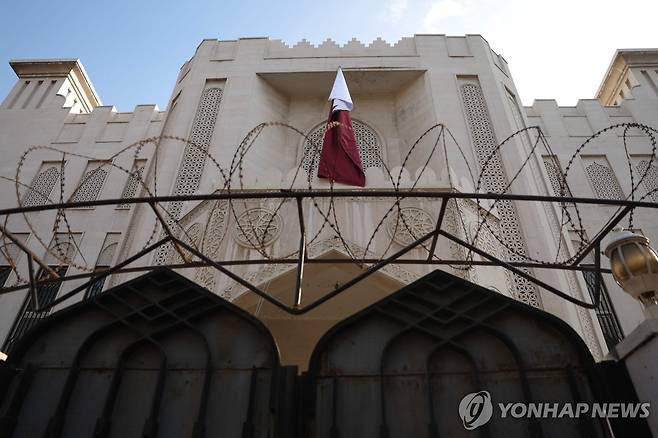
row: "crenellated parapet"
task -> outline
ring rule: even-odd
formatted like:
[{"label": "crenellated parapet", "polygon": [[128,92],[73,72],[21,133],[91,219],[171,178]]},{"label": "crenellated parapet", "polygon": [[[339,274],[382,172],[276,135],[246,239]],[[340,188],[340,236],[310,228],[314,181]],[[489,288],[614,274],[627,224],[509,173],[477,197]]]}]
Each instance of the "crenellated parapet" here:
[{"label": "crenellated parapet", "polygon": [[268,41],[265,58],[296,58],[319,57],[373,57],[418,56],[415,37],[403,38],[392,45],[380,38],[378,38],[367,45],[354,38],[349,41],[344,45],[340,45],[329,38],[319,45],[314,45],[304,39],[291,46],[286,45],[282,40],[274,39]]},{"label": "crenellated parapet", "polygon": [[129,133],[130,129],[136,125],[144,125],[144,132],[149,132],[157,135],[161,129],[161,123],[166,115],[166,111],[160,111],[156,105],[152,104],[136,105],[133,112],[117,112],[114,106],[97,106],[89,113],[76,114],[72,113],[68,114],[56,136],[52,141],[53,144],[76,144],[86,137],[87,142],[102,143],[115,143],[120,144],[127,140],[136,141]]},{"label": "crenellated parapet", "polygon": [[[487,41],[480,35],[472,35],[450,36],[442,34],[417,34],[412,37],[405,37],[392,44],[379,37],[369,43],[365,43],[353,38],[344,44],[340,44],[330,38],[318,44],[314,44],[305,39],[290,45],[279,39],[270,39],[266,37],[259,37],[241,38],[237,40],[227,40],[207,39],[203,41],[197,50],[197,55],[203,47],[209,47],[209,58],[213,61],[232,61],[238,57],[240,48],[257,43],[259,47],[258,52],[265,59],[335,58],[403,57],[416,57],[423,56],[423,47],[429,47],[439,50],[433,53],[437,55],[442,54],[451,58],[471,58],[476,56],[479,51],[479,46],[486,46],[490,52],[493,63],[506,74],[508,74],[507,62],[503,57],[491,49]],[[189,66],[187,61],[181,69],[181,76]]]},{"label": "crenellated parapet", "polygon": [[[656,114],[649,114],[641,101],[633,98],[629,98],[620,102],[620,105],[605,106],[600,99],[579,99],[575,106],[559,106],[555,100],[551,99],[535,100],[532,106],[524,108],[530,125],[540,126],[545,135],[555,137],[566,137],[574,140],[587,138],[597,132],[610,126],[625,123],[642,123],[653,125],[650,120]],[[639,134],[632,131],[627,134],[634,137]],[[617,128],[618,136],[622,135],[621,131]]]}]

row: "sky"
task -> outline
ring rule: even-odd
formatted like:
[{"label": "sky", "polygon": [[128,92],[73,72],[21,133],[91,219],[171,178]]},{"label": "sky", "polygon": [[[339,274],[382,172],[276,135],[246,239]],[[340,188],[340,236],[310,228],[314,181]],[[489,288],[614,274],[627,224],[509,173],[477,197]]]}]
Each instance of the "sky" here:
[{"label": "sky", "polygon": [[366,44],[380,36],[390,43],[417,33],[437,33],[450,35],[481,34],[495,51],[507,60],[523,103],[530,106],[534,99],[556,99],[560,105],[574,105],[579,98],[593,98],[617,48],[658,48],[657,26],[658,0],[543,0],[415,0],[251,1],[247,0],[183,1],[152,0],[74,1],[33,0],[26,2],[4,0],[0,5],[0,101],[9,92],[16,78],[8,63],[10,59],[41,58],[80,58],[104,104],[113,105],[120,111],[132,111],[137,104],[157,104],[162,110],[166,107],[179,67],[192,56],[202,38],[235,39],[240,37],[269,36],[293,45],[304,38],[317,45],[329,37],[342,45],[354,37]]}]

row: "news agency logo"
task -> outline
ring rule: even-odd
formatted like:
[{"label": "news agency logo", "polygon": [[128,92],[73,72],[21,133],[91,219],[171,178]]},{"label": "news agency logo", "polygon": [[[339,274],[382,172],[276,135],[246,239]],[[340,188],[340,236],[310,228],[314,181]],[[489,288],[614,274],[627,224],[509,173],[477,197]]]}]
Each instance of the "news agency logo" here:
[{"label": "news agency logo", "polygon": [[[650,403],[555,403],[539,402],[537,403],[497,403],[499,414],[502,419],[536,418],[540,419],[553,418],[579,418],[583,417],[600,418],[647,418],[650,414]],[[466,394],[459,404],[459,414],[466,430],[473,430],[488,423],[492,417],[494,409],[490,394],[487,390]]]},{"label": "news agency logo", "polygon": [[487,423],[491,419],[493,412],[493,406],[491,400],[491,394],[487,391],[481,391],[473,393],[467,394],[461,401],[459,405],[459,414],[462,419],[464,428],[467,430],[472,430]]}]

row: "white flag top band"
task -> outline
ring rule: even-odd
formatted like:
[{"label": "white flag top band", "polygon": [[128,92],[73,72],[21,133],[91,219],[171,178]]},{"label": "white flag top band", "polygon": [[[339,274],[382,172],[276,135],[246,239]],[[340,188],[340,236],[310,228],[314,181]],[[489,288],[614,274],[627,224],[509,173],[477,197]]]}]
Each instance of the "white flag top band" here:
[{"label": "white flag top band", "polygon": [[341,68],[339,66],[336,76],[331,93],[328,100],[332,102],[332,112],[340,110],[344,110],[351,111],[353,108],[353,103]]}]

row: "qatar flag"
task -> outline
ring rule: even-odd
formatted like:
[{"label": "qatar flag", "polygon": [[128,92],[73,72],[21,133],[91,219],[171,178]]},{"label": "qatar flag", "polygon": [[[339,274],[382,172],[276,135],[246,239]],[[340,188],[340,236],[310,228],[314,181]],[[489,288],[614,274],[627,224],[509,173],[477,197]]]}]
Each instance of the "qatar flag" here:
[{"label": "qatar flag", "polygon": [[365,187],[365,176],[359,151],[351,121],[350,112],[353,108],[353,103],[344,77],[341,68],[339,67],[329,98],[331,107],[327,123],[337,122],[336,126],[329,127],[325,133],[318,170],[318,177],[325,178],[341,183],[358,186]]}]

